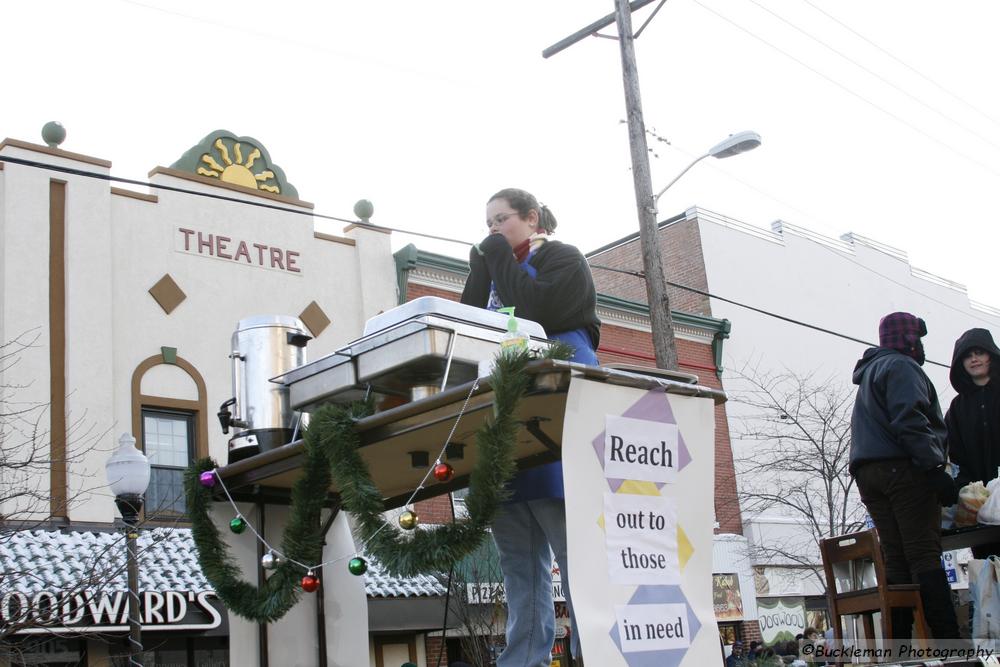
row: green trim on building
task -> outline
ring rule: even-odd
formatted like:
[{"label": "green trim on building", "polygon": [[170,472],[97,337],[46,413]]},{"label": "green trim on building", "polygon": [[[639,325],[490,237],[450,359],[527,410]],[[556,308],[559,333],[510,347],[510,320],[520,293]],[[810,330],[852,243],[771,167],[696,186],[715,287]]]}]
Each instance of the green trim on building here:
[{"label": "green trim on building", "polygon": [[714,362],[716,367],[716,374],[718,378],[722,379],[723,369],[722,359],[723,355],[723,341],[730,337],[731,327],[731,321],[727,319],[721,319],[722,327],[713,337],[712,346]]},{"label": "green trim on building", "polygon": [[[299,197],[296,188],[288,182],[283,170],[272,162],[267,149],[256,139],[246,136],[238,136],[224,129],[220,129],[210,133],[187,151],[172,164],[171,168],[228,182],[233,182],[295,199]],[[247,183],[229,178],[228,169],[239,170]]]},{"label": "green trim on building", "polygon": [[407,299],[407,285],[408,279],[407,272],[419,266],[458,274],[464,277],[469,274],[469,265],[467,261],[421,250],[411,243],[394,253],[396,268],[399,300],[399,304],[405,303]]},{"label": "green trim on building", "polygon": [[161,353],[162,359],[164,364],[170,364],[175,365],[177,362],[177,349],[173,347],[161,346]]}]

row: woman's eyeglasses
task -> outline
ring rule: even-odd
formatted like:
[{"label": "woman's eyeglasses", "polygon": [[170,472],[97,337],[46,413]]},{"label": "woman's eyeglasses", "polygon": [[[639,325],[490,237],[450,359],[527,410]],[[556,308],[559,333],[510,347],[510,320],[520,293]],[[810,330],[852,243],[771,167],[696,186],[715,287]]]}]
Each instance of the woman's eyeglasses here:
[{"label": "woman's eyeglasses", "polygon": [[501,213],[486,221],[488,229],[492,229],[493,227],[502,225],[508,218],[518,215],[517,213]]}]

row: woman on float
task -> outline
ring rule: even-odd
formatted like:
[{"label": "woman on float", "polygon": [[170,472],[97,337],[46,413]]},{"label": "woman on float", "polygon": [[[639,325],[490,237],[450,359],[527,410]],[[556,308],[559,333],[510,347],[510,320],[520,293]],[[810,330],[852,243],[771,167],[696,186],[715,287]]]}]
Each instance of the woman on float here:
[{"label": "woman on float", "polygon": [[[470,272],[461,299],[463,303],[493,310],[514,305],[516,316],[541,323],[549,338],[564,341],[575,349],[572,361],[596,366],[601,323],[596,314],[596,292],[587,261],[575,247],[549,239],[558,224],[552,212],[532,195],[521,189],[504,189],[492,196],[486,206],[487,237],[470,252]],[[579,656],[579,646],[569,590],[564,497],[561,463],[557,462],[519,472],[511,484],[512,498],[500,508],[493,524],[493,534],[500,556],[508,608],[507,645],[497,662],[498,667],[548,666],[555,633],[555,623],[551,581],[551,553],[560,565],[562,586],[571,615],[573,656]]]}]

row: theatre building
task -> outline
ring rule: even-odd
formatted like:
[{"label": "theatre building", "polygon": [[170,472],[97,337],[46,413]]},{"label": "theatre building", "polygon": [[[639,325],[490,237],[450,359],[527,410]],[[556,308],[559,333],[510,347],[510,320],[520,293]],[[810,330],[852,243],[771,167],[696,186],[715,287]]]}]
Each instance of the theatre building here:
[{"label": "theatre building", "polygon": [[[458,299],[468,264],[408,246],[393,253],[390,233],[361,219],[335,234],[317,232],[311,204],[301,199],[275,157],[256,139],[219,130],[171,155],[157,156],[146,185],[119,187],[107,159],[71,152],[52,131],[41,144],[6,138],[0,146],[0,521],[0,665],[122,665],[128,630],[124,535],[104,469],[122,434],[132,434],[152,465],[139,541],[139,586],[146,665],[345,665],[337,648],[367,636],[370,665],[393,667],[410,660],[421,667],[463,658],[462,642],[483,628],[443,617],[447,592],[442,577],[395,578],[384,576],[375,562],[365,578],[336,567],[324,572],[322,595],[305,595],[280,621],[260,626],[227,611],[203,575],[187,522],[182,477],[190,461],[208,456],[225,465],[230,449],[216,414],[233,396],[231,339],[239,323],[257,317],[281,316],[301,322],[307,360],[323,357],[359,337],[368,318],[422,295]],[[599,357],[604,365],[654,366],[646,306],[631,299],[600,295],[598,306],[603,325]],[[682,372],[695,374],[703,384],[716,388],[729,321],[677,310],[674,314]],[[715,514],[719,533],[741,532],[725,405],[715,407]],[[499,576],[464,571],[472,616],[481,617]],[[445,495],[418,509],[425,522],[451,520],[451,505]],[[253,583],[260,572],[260,559],[240,555],[244,577]],[[496,648],[504,620],[494,617],[492,635],[477,639]],[[280,525],[287,511],[268,504],[268,525]],[[367,611],[340,603],[348,593],[367,602]],[[250,521],[259,521],[264,505],[240,507]],[[340,514],[331,530],[348,531],[347,516]],[[567,665],[561,643],[554,648],[556,664]],[[568,626],[565,609],[557,604],[561,626]]]},{"label": "theatre building", "polygon": [[[224,465],[228,446],[215,414],[232,395],[230,341],[238,322],[254,316],[279,315],[300,319],[308,333],[307,358],[319,358],[359,336],[366,319],[398,303],[389,234],[358,224],[333,235],[316,232],[311,210],[260,141],[218,130],[161,161],[149,174],[149,186],[122,188],[109,179],[112,162],[59,147],[9,139],[0,142],[0,385],[3,389],[0,488],[0,602],[0,644],[16,649],[13,664],[108,664],[107,657],[122,654],[126,632],[123,534],[103,469],[122,432],[132,433],[152,463],[140,549],[140,590],[145,597],[144,637],[149,665],[257,665],[264,632],[274,665],[316,664],[316,646],[283,641],[299,623],[315,627],[319,599],[309,595],[280,621],[262,629],[226,612],[201,573],[185,521],[181,475],[191,459],[210,456]],[[337,631],[367,634],[367,616],[326,603],[327,643],[335,646]],[[341,582],[331,572],[327,591],[365,585],[345,572]]]}]

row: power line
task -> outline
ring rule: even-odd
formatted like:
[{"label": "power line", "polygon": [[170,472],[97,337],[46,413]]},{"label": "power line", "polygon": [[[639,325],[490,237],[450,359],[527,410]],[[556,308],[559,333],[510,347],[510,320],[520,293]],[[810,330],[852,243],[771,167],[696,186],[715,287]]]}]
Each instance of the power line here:
[{"label": "power line", "polygon": [[984,118],[1000,126],[1000,121],[977,107],[928,76],[924,74],[878,44],[839,19],[824,10],[809,0],[801,0],[814,9],[881,52],[918,76],[936,87],[940,90],[979,114]]},{"label": "power line", "polygon": [[915,132],[967,160],[998,176],[1000,172],[992,166],[979,160],[946,142],[932,135],[901,117],[806,63],[800,59],[763,38],[736,22],[712,8],[705,5],[699,0],[692,0],[695,4],[800,65],[820,77]]},{"label": "power line", "polygon": [[5,162],[105,181],[123,183],[156,189],[252,206],[310,217],[346,223],[376,230],[397,232],[436,240],[457,243],[471,246],[471,243],[451,238],[378,225],[366,222],[317,213],[311,210],[290,208],[274,204],[191,190],[184,188],[120,177],[13,157],[9,156],[0,156],[0,163]]},{"label": "power line", "polygon": [[768,13],[800,33],[887,85],[929,110],[995,148],[1000,149],[1000,145],[986,136],[967,126],[914,95],[891,81],[805,30],[771,9],[766,7],[756,0],[746,0]]},{"label": "power line", "polygon": [[[157,184],[67,167],[55,165],[8,156],[0,156],[0,163],[7,162],[20,165],[106,181],[124,183],[206,198],[259,207],[277,211],[347,223],[374,230],[389,231],[425,238],[471,246],[475,244],[460,239],[450,238],[326,215],[307,210],[290,208],[282,206],[221,195],[161,184]],[[689,291],[735,305],[788,322],[826,333],[869,346],[873,343],[842,334],[723,297],[666,280],[667,285],[680,289]],[[644,279],[645,275],[641,272],[591,264],[592,268],[621,273]],[[949,307],[964,315],[968,314],[936,300],[873,270],[868,270],[923,297]],[[927,362],[945,367],[950,367],[938,362]]]},{"label": "power line", "polygon": [[[871,347],[877,347],[877,344],[792,318],[775,313],[740,302],[713,294],[709,292],[692,287],[673,282],[668,280],[667,285],[738,306],[782,321],[807,328]],[[614,268],[590,263],[591,268],[626,274],[635,277],[645,279],[644,272]],[[927,359],[926,363],[935,365],[945,368],[950,368],[950,364],[945,364]]]}]

